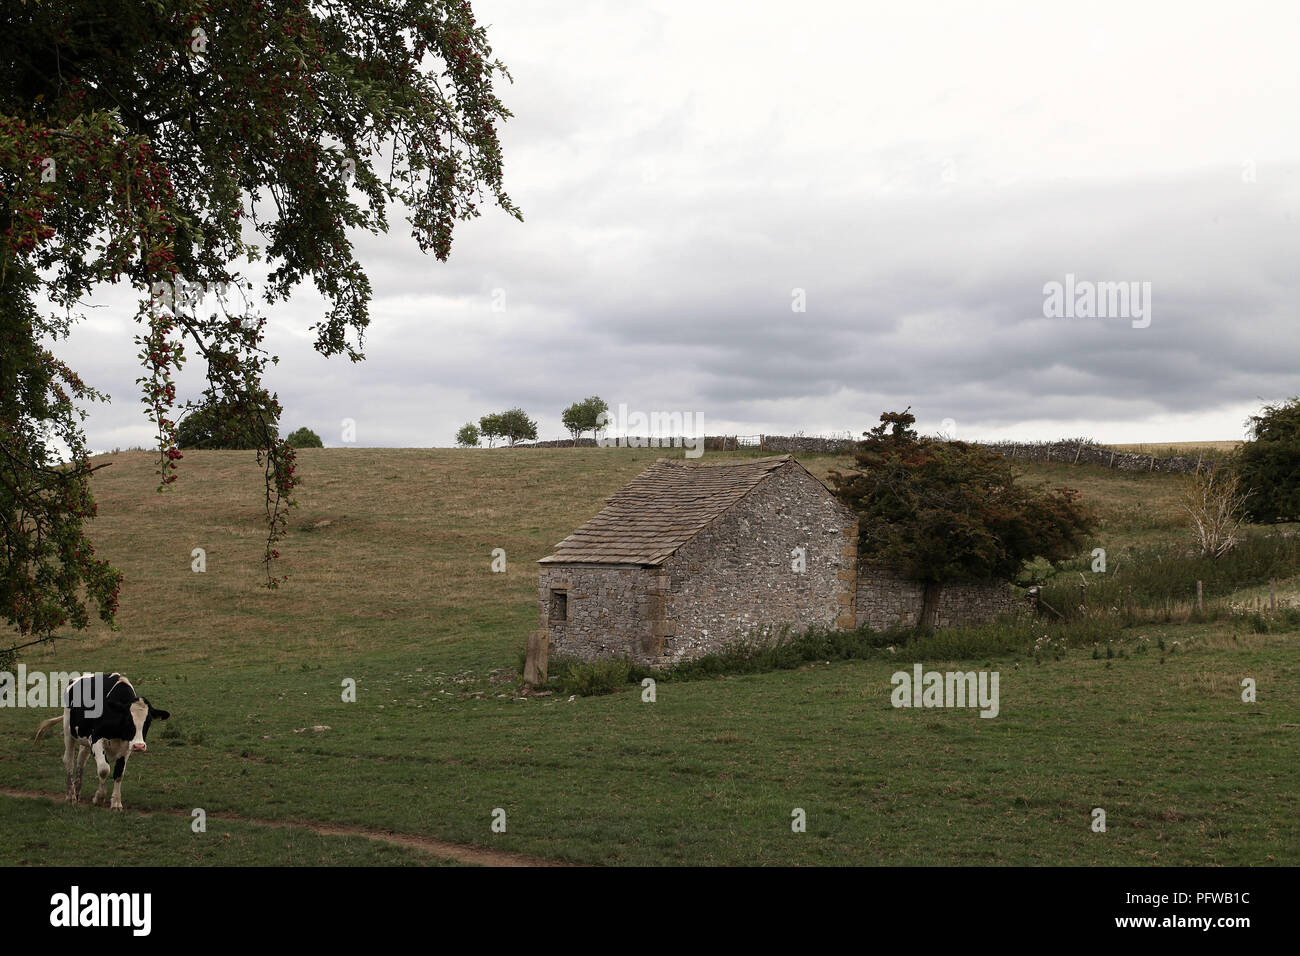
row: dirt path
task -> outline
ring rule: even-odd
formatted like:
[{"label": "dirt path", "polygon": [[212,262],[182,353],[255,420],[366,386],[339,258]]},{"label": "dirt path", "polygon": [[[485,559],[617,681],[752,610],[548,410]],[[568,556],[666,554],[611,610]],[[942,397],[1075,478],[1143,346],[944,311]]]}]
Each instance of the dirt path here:
[{"label": "dirt path", "polygon": [[[422,851],[438,857],[474,865],[507,867],[552,866],[565,866],[569,864],[517,853],[490,850],[417,835],[397,833],[378,829],[304,821],[283,821],[248,818],[228,813],[208,813],[208,819],[224,820],[266,827],[309,830],[323,836],[360,836],[373,840]],[[62,802],[62,797],[40,792],[0,788],[0,795],[24,799],[38,799],[54,802]],[[125,811],[143,816],[164,815],[190,819],[190,812],[175,810],[159,810],[149,811],[129,808]],[[90,807],[96,812],[109,812],[97,807]]]}]

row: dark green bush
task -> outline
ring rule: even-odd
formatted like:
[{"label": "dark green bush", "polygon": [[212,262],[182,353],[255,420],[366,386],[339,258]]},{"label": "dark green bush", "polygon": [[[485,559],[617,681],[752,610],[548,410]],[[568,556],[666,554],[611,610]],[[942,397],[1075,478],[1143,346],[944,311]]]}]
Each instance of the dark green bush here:
[{"label": "dark green bush", "polygon": [[323,448],[323,442],[317,433],[306,427],[301,427],[290,434],[285,440],[287,444],[295,448]]},{"label": "dark green bush", "polygon": [[184,450],[201,449],[249,450],[266,447],[267,438],[279,437],[273,412],[268,408],[259,408],[237,402],[209,398],[204,404],[188,413],[180,421],[177,431],[177,445]]}]

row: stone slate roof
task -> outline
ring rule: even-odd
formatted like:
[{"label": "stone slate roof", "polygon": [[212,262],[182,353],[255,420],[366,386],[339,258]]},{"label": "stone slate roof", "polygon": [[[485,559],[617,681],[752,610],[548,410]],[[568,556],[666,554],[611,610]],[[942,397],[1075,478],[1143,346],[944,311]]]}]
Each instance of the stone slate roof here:
[{"label": "stone slate roof", "polygon": [[714,464],[691,464],[679,459],[661,459],[608,499],[605,508],[558,544],[554,552],[537,563],[584,563],[657,566],[754,489],[773,472],[794,460],[791,454],[764,458]]}]

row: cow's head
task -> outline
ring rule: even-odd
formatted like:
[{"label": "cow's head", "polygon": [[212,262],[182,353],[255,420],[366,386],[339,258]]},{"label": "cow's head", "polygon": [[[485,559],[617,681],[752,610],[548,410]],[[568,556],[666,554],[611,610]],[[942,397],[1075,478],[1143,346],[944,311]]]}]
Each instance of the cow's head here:
[{"label": "cow's head", "polygon": [[171,716],[167,711],[155,709],[146,698],[141,697],[129,704],[129,712],[134,728],[134,734],[130,748],[132,752],[143,752],[147,750],[146,738],[152,721],[156,720],[165,721]]}]

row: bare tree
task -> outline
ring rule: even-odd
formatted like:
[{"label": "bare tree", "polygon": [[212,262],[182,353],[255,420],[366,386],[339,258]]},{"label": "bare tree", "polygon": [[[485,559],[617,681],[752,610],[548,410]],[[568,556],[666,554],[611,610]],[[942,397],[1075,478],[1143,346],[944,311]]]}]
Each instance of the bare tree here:
[{"label": "bare tree", "polygon": [[1232,548],[1238,541],[1238,533],[1244,517],[1244,505],[1251,492],[1243,491],[1238,476],[1228,468],[1217,468],[1213,470],[1199,473],[1188,480],[1181,502],[1182,509],[1189,515],[1191,530],[1202,555],[1218,558]]}]

